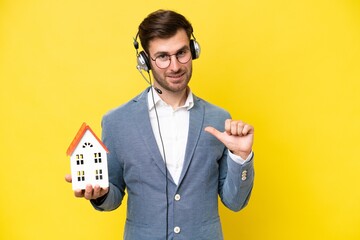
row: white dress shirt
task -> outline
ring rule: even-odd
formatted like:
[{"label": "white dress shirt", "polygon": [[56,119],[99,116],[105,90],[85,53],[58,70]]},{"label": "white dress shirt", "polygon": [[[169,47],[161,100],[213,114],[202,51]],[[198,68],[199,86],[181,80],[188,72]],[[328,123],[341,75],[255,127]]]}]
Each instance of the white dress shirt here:
[{"label": "white dress shirt", "polygon": [[[169,105],[163,101],[155,90],[151,89],[148,93],[148,104],[149,114],[153,132],[155,136],[159,150],[164,160],[166,159],[167,168],[175,183],[178,184],[183,165],[187,143],[189,124],[190,110],[194,105],[192,92],[190,90],[184,105],[174,109]],[[244,160],[240,157],[233,154],[229,150],[229,155],[233,161],[242,164],[251,159],[253,153],[250,154],[246,160]],[[165,153],[165,157],[164,155],[162,143],[164,145]],[[158,124],[161,127],[159,132]],[[157,111],[158,119],[156,113]],[[156,109],[154,106],[155,103]]]}]

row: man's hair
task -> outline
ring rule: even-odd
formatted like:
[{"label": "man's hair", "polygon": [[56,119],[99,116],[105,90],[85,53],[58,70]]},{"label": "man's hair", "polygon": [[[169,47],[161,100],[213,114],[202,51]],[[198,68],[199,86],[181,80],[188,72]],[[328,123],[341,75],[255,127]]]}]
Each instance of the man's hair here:
[{"label": "man's hair", "polygon": [[161,9],[149,14],[142,22],[139,26],[138,33],[141,44],[144,51],[148,53],[150,40],[151,41],[156,38],[165,39],[169,38],[175,35],[179,29],[184,29],[190,41],[193,30],[191,23],[182,15],[176,12],[169,10],[163,10]]}]

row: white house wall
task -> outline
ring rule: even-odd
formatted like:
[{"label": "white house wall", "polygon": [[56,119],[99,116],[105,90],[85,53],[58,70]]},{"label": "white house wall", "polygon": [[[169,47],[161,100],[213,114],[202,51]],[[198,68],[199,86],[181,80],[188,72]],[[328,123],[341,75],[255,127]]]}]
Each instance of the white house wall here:
[{"label": "white house wall", "polygon": [[[71,164],[72,184],[72,189],[85,189],[87,184],[96,185],[103,187],[108,187],[108,179],[107,158],[107,154],[102,146],[92,134],[89,130],[87,130],[77,146],[70,157]],[[82,160],[76,156],[83,156],[83,164],[78,165],[77,162]],[[97,156],[95,157],[95,153],[97,154],[100,153],[101,157]],[[78,181],[79,173],[80,171],[80,181]],[[94,162],[97,157],[97,163]],[[82,177],[86,178],[82,181]],[[101,158],[101,162],[99,162],[100,158]],[[84,175],[81,174],[84,173]],[[95,178],[98,177],[98,179]]]}]

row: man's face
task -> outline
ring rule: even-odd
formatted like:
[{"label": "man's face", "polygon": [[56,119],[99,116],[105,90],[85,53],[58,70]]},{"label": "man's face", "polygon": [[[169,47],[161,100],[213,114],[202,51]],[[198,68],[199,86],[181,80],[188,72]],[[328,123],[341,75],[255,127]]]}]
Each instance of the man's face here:
[{"label": "man's face", "polygon": [[[181,92],[185,90],[191,77],[192,73],[192,61],[191,56],[189,61],[185,63],[180,63],[177,58],[177,56],[180,57],[186,50],[191,55],[189,44],[189,39],[186,34],[185,30],[181,29],[172,37],[167,39],[162,39],[158,38],[151,41],[149,45],[149,51],[152,73],[155,79],[154,85],[170,92],[177,93]],[[168,67],[164,68],[159,68],[154,60],[157,58],[163,58],[170,55],[170,63]]]}]

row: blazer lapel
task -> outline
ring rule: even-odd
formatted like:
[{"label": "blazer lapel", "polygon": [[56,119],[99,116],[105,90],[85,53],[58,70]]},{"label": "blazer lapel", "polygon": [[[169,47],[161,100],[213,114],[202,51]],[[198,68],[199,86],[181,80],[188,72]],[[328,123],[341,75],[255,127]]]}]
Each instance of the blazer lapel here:
[{"label": "blazer lapel", "polygon": [[[140,137],[144,143],[144,144],[148,150],[149,154],[155,163],[164,175],[165,176],[166,174],[164,161],[162,157],[155,138],[152,128],[149,115],[148,104],[147,99],[147,95],[149,88],[143,92],[139,97],[134,99],[134,101],[138,106],[134,108],[133,115],[134,122],[136,127],[134,128],[138,130],[137,134],[142,137]],[[170,174],[168,172],[168,179],[174,182]]]},{"label": "blazer lapel", "polygon": [[204,112],[204,106],[196,96],[194,94],[194,105],[192,109],[190,109],[189,129],[186,149],[184,163],[178,186],[180,186],[181,183],[189,167],[192,158],[199,139],[200,135],[203,130]]}]

